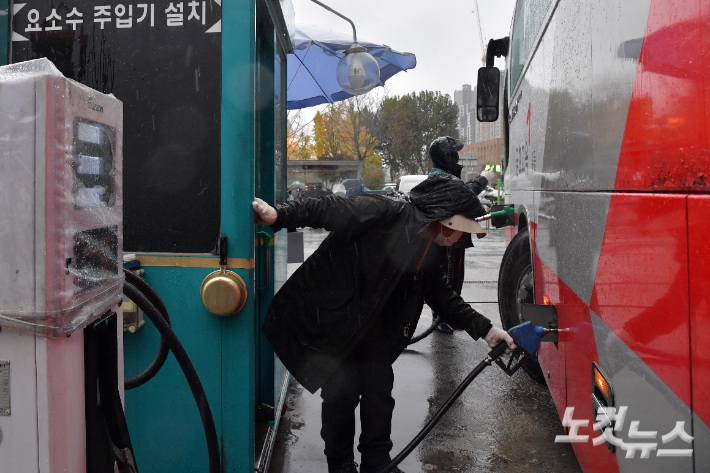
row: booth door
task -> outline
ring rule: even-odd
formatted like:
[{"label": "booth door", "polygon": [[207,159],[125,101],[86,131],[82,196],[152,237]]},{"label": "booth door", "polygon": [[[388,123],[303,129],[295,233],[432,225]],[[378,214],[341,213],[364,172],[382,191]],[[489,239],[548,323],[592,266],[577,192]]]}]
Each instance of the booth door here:
[{"label": "booth door", "polygon": [[[257,111],[257,131],[256,188],[258,196],[272,205],[285,202],[286,196],[286,92],[285,87],[286,57],[275,36],[274,26],[266,8],[257,9]],[[257,405],[264,408],[269,421],[273,420],[272,408],[277,405],[285,374],[283,366],[275,356],[272,347],[261,332],[266,313],[275,293],[283,284],[287,276],[286,250],[287,246],[286,230],[275,233],[269,228],[257,226],[255,263],[257,271],[256,278],[256,293],[259,317],[255,335],[257,354],[255,394]],[[257,425],[257,444],[259,434]]]}]

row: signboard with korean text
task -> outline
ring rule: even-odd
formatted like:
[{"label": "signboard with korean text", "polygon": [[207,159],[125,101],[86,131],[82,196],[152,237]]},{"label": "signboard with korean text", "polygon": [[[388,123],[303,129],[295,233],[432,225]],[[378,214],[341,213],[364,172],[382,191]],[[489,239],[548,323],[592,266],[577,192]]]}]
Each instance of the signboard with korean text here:
[{"label": "signboard with korean text", "polygon": [[30,0],[24,3],[14,3],[11,8],[11,63],[44,57],[50,59],[64,75],[105,93],[112,93],[124,103],[124,247],[129,251],[204,253],[213,250],[220,225],[221,31],[221,0],[192,0],[156,2],[111,2],[88,0],[69,0],[62,2]]},{"label": "signboard with korean text", "polygon": [[303,165],[302,168],[306,170],[338,170],[338,165]]}]

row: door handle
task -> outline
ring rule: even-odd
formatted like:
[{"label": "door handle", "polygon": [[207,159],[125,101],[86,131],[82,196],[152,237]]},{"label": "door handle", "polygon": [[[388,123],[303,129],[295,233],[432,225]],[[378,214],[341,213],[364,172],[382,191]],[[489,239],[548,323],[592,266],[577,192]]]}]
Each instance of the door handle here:
[{"label": "door handle", "polygon": [[266,231],[262,231],[258,232],[260,244],[260,248],[262,245],[266,253],[265,257],[266,261],[266,283],[263,287],[261,286],[257,286],[257,289],[265,289],[269,286],[271,278],[271,241],[271,237]]}]

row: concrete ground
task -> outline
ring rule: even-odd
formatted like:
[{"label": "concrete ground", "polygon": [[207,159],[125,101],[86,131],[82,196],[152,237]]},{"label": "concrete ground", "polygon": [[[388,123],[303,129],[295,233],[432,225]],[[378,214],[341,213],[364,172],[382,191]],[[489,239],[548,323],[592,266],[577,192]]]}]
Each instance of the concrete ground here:
[{"label": "concrete ground", "polygon": [[[521,370],[511,378],[495,365],[483,371],[418,447],[399,467],[406,472],[504,472],[508,473],[547,472],[581,472],[570,444],[555,444],[554,437],[564,433],[548,390],[533,381]],[[465,377],[488,353],[487,345],[482,340],[474,341],[464,332],[458,331],[453,335],[435,333],[407,349],[394,364],[395,383],[393,396],[396,402],[393,418],[393,457],[405,446]],[[270,473],[313,473],[328,472],[320,435],[320,393],[312,395],[292,379],[287,398],[288,411],[281,421],[270,469]],[[496,281],[505,246],[503,234],[494,231],[486,238],[474,242],[475,247],[466,251],[466,282],[462,296],[496,325],[501,327],[496,304],[482,303],[496,300]],[[307,228],[304,236],[306,256],[311,254],[328,233]],[[431,311],[426,305],[416,332],[420,333],[432,323]],[[299,265],[289,265],[290,274]]]}]

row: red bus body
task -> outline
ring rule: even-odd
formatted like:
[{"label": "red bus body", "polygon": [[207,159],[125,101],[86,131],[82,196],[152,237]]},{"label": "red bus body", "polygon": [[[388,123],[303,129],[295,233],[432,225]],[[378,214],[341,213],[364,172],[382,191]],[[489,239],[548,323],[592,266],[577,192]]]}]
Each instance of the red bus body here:
[{"label": "red bus body", "polygon": [[[516,227],[509,227],[508,239],[526,225],[529,229],[534,278],[535,302],[541,304],[546,295],[558,311],[559,343],[544,343],[538,357],[561,419],[567,408],[575,407],[574,419],[591,419],[579,432],[590,439],[573,445],[583,472],[645,471],[710,472],[710,227],[705,220],[710,211],[710,2],[703,0],[519,0],[511,29],[504,103],[508,138],[504,202],[516,206]],[[601,366],[615,393],[615,406],[628,406],[623,428],[617,433],[624,443],[656,442],[647,459],[638,450],[631,459],[628,449],[592,445],[594,416],[592,409],[592,362]],[[695,438],[691,445],[679,438],[664,443],[663,436],[671,432],[678,422],[684,422],[685,432]],[[692,455],[662,456],[661,449],[693,449]]]}]

